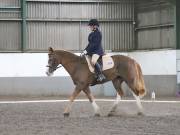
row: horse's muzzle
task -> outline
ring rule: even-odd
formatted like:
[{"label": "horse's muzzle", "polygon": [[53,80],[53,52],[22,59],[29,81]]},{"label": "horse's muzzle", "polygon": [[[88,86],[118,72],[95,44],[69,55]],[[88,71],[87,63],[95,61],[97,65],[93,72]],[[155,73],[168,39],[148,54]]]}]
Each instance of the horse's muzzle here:
[{"label": "horse's muzzle", "polygon": [[52,76],[54,74],[47,71],[46,72],[47,77],[48,76]]}]

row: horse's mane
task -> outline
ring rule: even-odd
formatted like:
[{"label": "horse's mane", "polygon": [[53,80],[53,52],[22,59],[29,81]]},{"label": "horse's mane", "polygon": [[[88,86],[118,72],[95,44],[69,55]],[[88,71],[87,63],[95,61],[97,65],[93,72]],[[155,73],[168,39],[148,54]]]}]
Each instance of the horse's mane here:
[{"label": "horse's mane", "polygon": [[64,50],[55,50],[55,53],[63,56],[67,56],[77,58],[78,58],[80,57],[71,52]]},{"label": "horse's mane", "polygon": [[64,50],[54,50],[54,51],[57,55],[61,55],[61,57],[64,57],[69,58],[73,61],[77,61],[82,63],[86,63],[85,57],[83,57],[83,58],[77,55],[72,52],[71,52]]}]

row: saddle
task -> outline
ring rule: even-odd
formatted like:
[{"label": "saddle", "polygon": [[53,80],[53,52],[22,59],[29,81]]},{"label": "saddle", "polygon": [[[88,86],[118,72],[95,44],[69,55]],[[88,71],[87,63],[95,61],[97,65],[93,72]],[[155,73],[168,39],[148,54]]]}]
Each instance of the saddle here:
[{"label": "saddle", "polygon": [[[98,59],[98,63],[101,65],[102,71],[104,71],[110,69],[114,67],[114,62],[112,58],[112,57],[107,54],[106,54],[102,56]],[[88,64],[89,70],[93,73],[94,73],[94,69],[95,70],[93,65],[91,63],[91,57],[87,55],[85,55],[86,60]]]}]

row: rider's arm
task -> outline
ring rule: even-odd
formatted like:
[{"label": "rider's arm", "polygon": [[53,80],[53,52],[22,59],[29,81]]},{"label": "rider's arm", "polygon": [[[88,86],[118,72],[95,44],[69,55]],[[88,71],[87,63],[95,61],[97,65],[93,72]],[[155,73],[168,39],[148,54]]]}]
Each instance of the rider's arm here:
[{"label": "rider's arm", "polygon": [[101,43],[101,34],[99,33],[94,33],[94,34],[91,41],[89,43],[85,50],[87,52],[92,52],[98,48],[98,47]]}]

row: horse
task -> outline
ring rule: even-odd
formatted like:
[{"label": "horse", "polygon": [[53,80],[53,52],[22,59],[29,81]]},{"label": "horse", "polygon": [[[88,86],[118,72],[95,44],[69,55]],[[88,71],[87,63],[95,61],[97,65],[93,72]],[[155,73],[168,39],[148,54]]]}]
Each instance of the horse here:
[{"label": "horse", "polygon": [[109,113],[108,112],[108,116],[110,116],[114,115],[114,113],[121,98],[124,94],[122,89],[121,86],[124,81],[129,87],[130,88],[133,95],[136,100],[136,102],[138,109],[138,114],[143,114],[143,108],[140,99],[141,98],[146,94],[146,90],[144,81],[141,68],[139,64],[133,59],[129,57],[121,55],[117,55],[111,56],[114,62],[114,67],[110,69],[106,70],[103,71],[103,73],[106,78],[105,80],[101,82],[97,82],[96,79],[95,74],[91,72],[90,71],[86,60],[85,57],[78,56],[70,52],[63,50],[55,50],[51,47],[49,47],[48,52],[48,63],[47,67],[48,67],[46,74],[49,76],[51,76],[55,70],[59,68],[59,65],[63,66],[69,74],[71,77],[75,86],[75,88],[71,96],[70,96],[68,105],[65,108],[64,113],[64,117],[68,117],[70,113],[72,105],[72,104],[81,91],[83,91],[86,95],[92,105],[94,109],[94,115],[96,116],[100,116],[100,109],[98,105],[96,104],[94,96],[93,96],[89,87],[93,85],[100,84],[102,84],[108,81],[112,81],[113,85],[116,90],[117,94],[117,96]]}]

